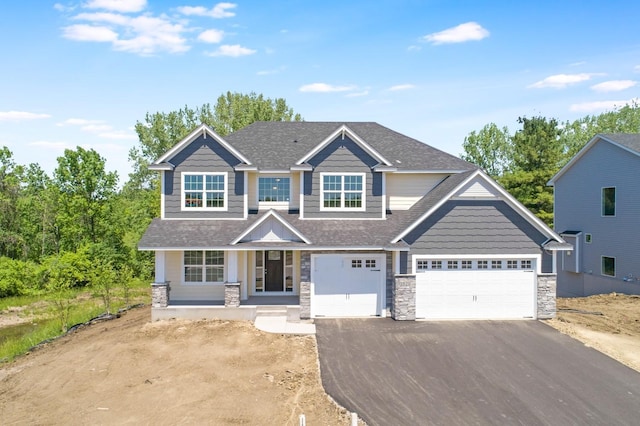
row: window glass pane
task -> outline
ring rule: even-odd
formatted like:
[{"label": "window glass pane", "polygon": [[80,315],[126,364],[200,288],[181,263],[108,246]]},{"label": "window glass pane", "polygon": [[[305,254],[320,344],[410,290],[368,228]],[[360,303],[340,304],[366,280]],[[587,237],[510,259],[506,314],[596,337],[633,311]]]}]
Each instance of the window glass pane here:
[{"label": "window glass pane", "polygon": [[508,260],[507,263],[507,269],[517,269],[518,267],[518,261],[516,260]]},{"label": "window glass pane", "polygon": [[205,259],[206,265],[224,265],[224,252],[222,251],[206,251],[205,254]]},{"label": "window glass pane", "polygon": [[209,282],[220,282],[224,281],[223,275],[223,271],[224,272],[222,267],[207,267],[206,270],[206,281]]},{"label": "window glass pane", "polygon": [[615,192],[616,189],[612,187],[608,188],[602,188],[602,216],[615,216],[615,200],[616,196]]},{"label": "window glass pane", "polygon": [[488,261],[484,260],[481,260],[477,261],[477,268],[480,269],[487,269],[488,267]]},{"label": "window glass pane", "polygon": [[202,190],[203,188],[202,175],[185,175],[184,178],[184,189],[188,191],[190,190],[193,191]]},{"label": "window glass pane", "polygon": [[325,192],[324,195],[324,207],[337,207],[337,208],[341,207],[341,198],[340,193]]},{"label": "window glass pane", "polygon": [[417,260],[416,263],[416,268],[419,270],[426,270],[428,267],[428,260]]},{"label": "window glass pane", "polygon": [[286,251],[285,253],[286,258],[285,261],[286,266],[294,265],[293,264],[293,252],[291,251]]},{"label": "window glass pane", "polygon": [[262,267],[263,265],[263,251],[256,251],[256,266],[258,267]]},{"label": "window glass pane", "polygon": [[331,175],[327,176],[323,176],[323,187],[325,191],[329,190],[330,191],[340,191],[342,188],[341,180],[342,176],[336,176]]},{"label": "window glass pane", "polygon": [[358,208],[362,206],[362,194],[360,193],[345,193],[345,207],[350,208]]},{"label": "window glass pane", "polygon": [[282,177],[261,177],[259,180],[259,202],[288,202],[290,199],[290,179]]},{"label": "window glass pane", "polygon": [[185,282],[201,282],[202,280],[202,267],[187,266],[186,268],[185,266]]},{"label": "window glass pane", "polygon": [[442,269],[442,261],[438,261],[440,260],[436,261],[432,261],[431,264],[432,269]]},{"label": "window glass pane", "polygon": [[223,191],[224,189],[224,175],[207,175],[206,178],[206,190],[209,191]]},{"label": "window glass pane", "polygon": [[345,191],[362,191],[362,176],[344,176],[344,187]]},{"label": "window glass pane", "polygon": [[458,269],[458,261],[453,260],[449,260],[448,262],[447,260],[447,269]]},{"label": "window glass pane", "polygon": [[492,269],[501,269],[502,267],[502,262],[499,260],[492,260],[491,265]]},{"label": "window glass pane", "polygon": [[461,264],[462,269],[472,269],[472,261],[468,260],[463,260],[462,259]]},{"label": "window glass pane", "polygon": [[360,260],[352,260],[352,268],[362,268],[362,261]]},{"label": "window glass pane", "polygon": [[602,259],[602,274],[605,275],[610,276],[614,276],[616,275],[615,270],[615,259],[616,258],[603,256]]},{"label": "window glass pane", "polygon": [[365,267],[368,268],[375,268],[376,266],[376,260],[374,259],[368,259],[370,260],[365,260]]},{"label": "window glass pane", "polygon": [[185,251],[184,254],[184,264],[190,266],[197,265],[201,266],[203,262],[203,258],[202,253],[201,251]]},{"label": "window glass pane", "polygon": [[202,207],[202,193],[200,192],[186,192],[185,195],[185,207]]},{"label": "window glass pane", "polygon": [[531,269],[532,265],[532,264],[531,260],[522,260],[521,263],[521,268],[524,269]]},{"label": "window glass pane", "polygon": [[207,193],[207,207],[224,207],[224,193],[222,192],[213,192],[211,193]]}]

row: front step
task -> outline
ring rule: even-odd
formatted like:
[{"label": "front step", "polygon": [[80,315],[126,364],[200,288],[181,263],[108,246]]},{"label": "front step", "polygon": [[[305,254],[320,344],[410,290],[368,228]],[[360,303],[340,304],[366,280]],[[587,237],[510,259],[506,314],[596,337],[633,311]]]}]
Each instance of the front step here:
[{"label": "front step", "polygon": [[288,321],[293,321],[300,322],[300,310],[299,306],[273,305],[260,305],[256,307],[256,317],[286,317]]}]

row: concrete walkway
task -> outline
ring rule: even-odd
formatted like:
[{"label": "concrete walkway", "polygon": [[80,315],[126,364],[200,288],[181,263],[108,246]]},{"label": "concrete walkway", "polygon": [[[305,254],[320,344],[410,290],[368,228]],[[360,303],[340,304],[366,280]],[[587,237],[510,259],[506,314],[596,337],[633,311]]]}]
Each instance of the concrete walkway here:
[{"label": "concrete walkway", "polygon": [[311,335],[316,334],[316,329],[315,324],[302,322],[288,322],[286,316],[257,316],[254,322],[255,327],[266,332],[280,334],[288,334]]}]

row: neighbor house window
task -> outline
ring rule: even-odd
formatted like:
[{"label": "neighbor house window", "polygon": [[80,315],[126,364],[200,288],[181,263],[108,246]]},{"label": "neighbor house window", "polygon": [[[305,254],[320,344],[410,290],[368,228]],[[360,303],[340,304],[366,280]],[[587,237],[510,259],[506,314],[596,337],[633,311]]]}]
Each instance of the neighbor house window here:
[{"label": "neighbor house window", "polygon": [[329,210],[334,210],[338,209],[347,210],[364,210],[365,204],[364,186],[365,182],[365,178],[364,174],[348,175],[322,174],[321,176],[322,188],[321,186],[322,209]]},{"label": "neighbor house window", "polygon": [[602,216],[615,216],[616,212],[616,187],[607,187],[602,189]]},{"label": "neighbor house window", "polygon": [[288,203],[290,200],[290,179],[287,177],[259,177],[258,182],[258,201],[268,203]]},{"label": "neighbor house window", "polygon": [[183,209],[221,210],[226,210],[227,203],[226,200],[227,173],[182,173],[182,205]]},{"label": "neighbor house window", "polygon": [[616,276],[615,259],[616,258],[612,257],[602,256],[602,275],[604,275],[614,277]]},{"label": "neighbor house window", "polygon": [[184,281],[188,283],[201,283],[224,282],[224,251],[184,251]]}]

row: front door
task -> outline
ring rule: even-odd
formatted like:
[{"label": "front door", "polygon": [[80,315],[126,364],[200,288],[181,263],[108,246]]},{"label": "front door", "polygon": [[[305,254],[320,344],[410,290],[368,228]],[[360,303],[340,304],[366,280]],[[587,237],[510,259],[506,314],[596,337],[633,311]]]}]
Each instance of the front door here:
[{"label": "front door", "polygon": [[283,267],[284,263],[284,251],[270,250],[265,252],[265,291],[270,292],[280,292],[284,291]]}]

